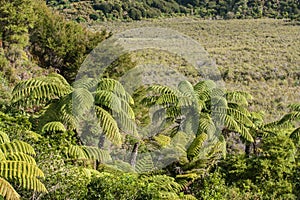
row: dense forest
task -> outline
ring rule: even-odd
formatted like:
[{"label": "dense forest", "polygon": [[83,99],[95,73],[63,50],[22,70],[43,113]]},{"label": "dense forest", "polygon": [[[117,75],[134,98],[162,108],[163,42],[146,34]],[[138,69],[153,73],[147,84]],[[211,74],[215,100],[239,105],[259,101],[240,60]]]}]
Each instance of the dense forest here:
[{"label": "dense forest", "polygon": [[[0,199],[10,200],[21,199],[98,199],[102,200],[155,199],[300,199],[300,123],[300,100],[281,105],[278,113],[272,113],[268,108],[280,106],[262,104],[257,110],[254,104],[260,104],[264,99],[255,100],[255,95],[248,91],[222,87],[214,81],[205,79],[191,69],[189,64],[173,55],[161,51],[137,52],[122,55],[112,63],[102,75],[77,77],[83,61],[94,67],[106,60],[86,59],[99,43],[112,37],[114,33],[104,30],[92,30],[88,24],[78,23],[91,20],[125,19],[137,20],[162,16],[193,15],[211,19],[252,18],[265,17],[299,19],[299,1],[155,1],[55,1],[29,0],[1,0],[0,5],[0,190]],[[144,85],[131,92],[125,89],[121,77],[147,60],[144,55],[157,56],[168,65],[180,65],[178,71],[182,70],[189,80],[179,81],[175,88],[161,84]],[[232,81],[232,85],[242,82],[250,82],[258,76],[256,83],[278,80],[296,89],[294,93],[299,93],[300,82],[299,67],[299,47],[292,48],[284,62],[286,69],[269,75],[269,68],[261,74],[248,74],[246,68],[233,72],[221,67],[221,77],[226,81]],[[299,44],[299,25],[289,21],[280,20],[281,28],[288,41],[278,39],[274,36],[262,35],[263,42],[281,42],[290,46]],[[219,19],[216,23],[227,23],[221,28],[212,24],[205,26],[202,20],[202,32],[210,28],[211,33],[233,35],[226,32],[230,23],[238,24],[239,19],[228,22]],[[159,119],[157,131],[149,133],[153,119]],[[272,26],[265,21],[250,21],[251,25],[258,23],[263,27]],[[274,98],[265,90],[261,89],[267,98]],[[247,46],[244,53],[251,52],[251,47]],[[280,50],[277,56],[284,54],[285,48]],[[96,73],[93,68],[85,74]],[[70,17],[78,21],[66,19]],[[197,31],[201,30],[197,23]]]},{"label": "dense forest", "polygon": [[234,19],[259,18],[263,17],[276,18],[286,18],[300,20],[300,3],[296,0],[269,0],[265,1],[255,0],[218,0],[214,1],[202,0],[139,0],[135,1],[127,0],[112,0],[108,1],[100,0],[85,1],[75,0],[47,0],[47,4],[61,11],[69,17],[81,22],[97,20],[138,20],[146,18],[155,18],[167,16],[177,16],[191,15],[209,19]]}]

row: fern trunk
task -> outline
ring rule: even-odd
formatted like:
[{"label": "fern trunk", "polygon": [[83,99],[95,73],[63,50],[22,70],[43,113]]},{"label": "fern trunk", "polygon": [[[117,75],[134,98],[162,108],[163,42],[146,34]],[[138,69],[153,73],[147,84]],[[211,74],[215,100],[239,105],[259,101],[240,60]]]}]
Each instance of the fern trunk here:
[{"label": "fern trunk", "polygon": [[245,153],[247,157],[249,157],[251,152],[251,147],[252,143],[246,142],[245,147]]},{"label": "fern trunk", "polygon": [[103,149],[105,141],[105,135],[103,134],[101,134],[99,138],[98,148],[99,147],[101,149]]},{"label": "fern trunk", "polygon": [[135,167],[136,163],[136,159],[138,154],[138,150],[140,143],[141,142],[138,142],[134,144],[130,159],[130,165],[133,167]]}]

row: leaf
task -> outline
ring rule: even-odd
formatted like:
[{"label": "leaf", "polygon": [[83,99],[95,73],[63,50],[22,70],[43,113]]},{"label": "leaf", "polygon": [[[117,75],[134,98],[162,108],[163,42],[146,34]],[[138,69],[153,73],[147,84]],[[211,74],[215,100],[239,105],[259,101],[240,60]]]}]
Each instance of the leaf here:
[{"label": "leaf", "polygon": [[67,82],[61,75],[57,74],[51,74],[46,77],[33,78],[31,79],[19,82],[14,88],[12,94],[12,100],[13,104],[24,107],[31,107],[34,105],[38,105],[43,104],[51,100],[59,98],[71,92],[72,90],[71,86]]},{"label": "leaf", "polygon": [[294,130],[293,131],[290,136],[290,138],[294,139],[298,141],[300,141],[300,127],[299,127]]},{"label": "leaf", "polygon": [[31,156],[27,154],[20,152],[16,152],[14,153],[10,153],[6,155],[6,159],[8,160],[15,161],[24,161],[31,164],[36,165],[36,163],[35,159]]},{"label": "leaf", "polygon": [[22,141],[15,140],[12,142],[4,143],[0,145],[0,150],[2,150],[4,154],[18,152],[27,153],[25,154],[35,155],[35,152],[32,146],[27,143],[26,143]]},{"label": "leaf", "polygon": [[44,175],[42,171],[35,165],[24,161],[1,161],[0,164],[0,173],[1,177],[3,177],[7,179],[14,179],[18,181],[21,185],[22,186],[27,189],[32,189],[39,192],[47,192],[46,188],[45,187],[36,177],[44,177]]},{"label": "leaf", "polygon": [[2,131],[0,131],[0,144],[10,142],[10,140],[7,134]]},{"label": "leaf", "polygon": [[100,126],[102,129],[106,137],[112,142],[117,145],[121,145],[122,143],[122,137],[119,131],[118,125],[117,124],[113,117],[105,110],[102,108],[98,106],[96,106],[96,114],[100,124]]},{"label": "leaf", "polygon": [[19,200],[20,198],[20,196],[14,189],[10,184],[9,182],[8,182],[4,179],[0,177],[0,195],[4,197],[5,197],[6,200]]},{"label": "leaf", "polygon": [[68,154],[72,157],[76,158],[77,159],[84,159],[97,160],[101,162],[105,162],[111,160],[110,154],[106,151],[98,148],[96,147],[86,146],[70,145],[70,147],[68,149]]},{"label": "leaf", "polygon": [[154,164],[152,158],[150,154],[142,154],[142,158],[138,159],[138,160],[135,167],[136,172],[140,173],[145,172],[149,172],[154,170],[155,169]]},{"label": "leaf", "polygon": [[187,150],[187,155],[190,161],[194,157],[198,155],[196,154],[199,154],[201,149],[203,146],[204,141],[207,139],[207,134],[204,133],[200,134],[193,140],[193,141]]},{"label": "leaf", "polygon": [[43,126],[42,131],[44,133],[49,133],[53,132],[54,133],[58,132],[62,132],[62,133],[66,131],[66,130],[63,124],[60,122],[54,121],[56,122],[49,122]]},{"label": "leaf", "polygon": [[226,94],[226,98],[228,101],[229,102],[236,103],[240,105],[247,106],[248,106],[248,100],[252,100],[253,98],[249,93],[241,91],[234,91],[232,92],[227,92]]}]

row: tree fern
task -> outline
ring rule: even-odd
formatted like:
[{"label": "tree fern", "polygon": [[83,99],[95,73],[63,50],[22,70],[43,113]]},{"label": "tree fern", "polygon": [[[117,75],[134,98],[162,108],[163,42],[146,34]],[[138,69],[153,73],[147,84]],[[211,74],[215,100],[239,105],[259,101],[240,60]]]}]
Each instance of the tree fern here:
[{"label": "tree fern", "polygon": [[87,113],[94,112],[98,118],[99,124],[105,136],[115,144],[121,145],[122,140],[120,130],[121,130],[127,133],[131,132],[136,134],[136,128],[134,125],[135,116],[131,106],[134,102],[132,98],[118,81],[111,79],[103,78],[99,79],[81,79],[76,81],[73,85],[73,87],[61,76],[57,74],[51,74],[45,77],[34,78],[18,83],[13,91],[13,96],[12,100],[14,104],[25,108],[43,105],[46,107],[41,112],[42,114],[39,120],[39,128],[44,130],[55,131],[54,129],[59,129],[63,131],[63,127],[53,122],[61,122],[67,130],[78,130],[80,123],[80,121],[85,120]]},{"label": "tree fern", "polygon": [[290,137],[298,142],[300,141],[300,127],[297,127],[298,123],[297,125],[296,122],[300,121],[300,103],[296,103],[289,105],[290,111],[290,112],[286,114],[277,122],[276,123],[277,126],[283,126],[281,125],[289,126],[293,129],[292,130],[290,133]]}]

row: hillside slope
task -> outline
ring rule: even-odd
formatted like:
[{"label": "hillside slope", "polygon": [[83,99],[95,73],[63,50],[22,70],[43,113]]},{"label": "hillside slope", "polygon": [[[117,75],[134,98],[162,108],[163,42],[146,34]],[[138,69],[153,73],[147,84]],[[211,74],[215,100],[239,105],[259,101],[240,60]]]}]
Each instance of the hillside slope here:
[{"label": "hillside slope", "polygon": [[134,0],[110,0],[106,1],[102,0],[63,0],[46,0],[47,4],[61,11],[68,17],[76,20],[80,22],[89,21],[122,20],[138,20],[146,18],[155,18],[168,16],[191,15],[203,18],[217,19],[221,18],[226,19],[239,18],[237,19],[266,17],[273,18],[281,18],[300,19],[300,2],[296,0],[268,0],[264,1],[250,0],[208,0]]},{"label": "hillside slope", "polygon": [[[277,119],[286,109],[286,105],[290,103],[297,102],[300,98],[300,93],[299,89],[300,85],[300,26],[295,26],[280,20],[265,19],[235,20],[201,20],[197,18],[172,18],[157,20],[137,21],[129,23],[115,22],[99,23],[91,28],[96,30],[105,28],[110,31],[116,33],[133,28],[146,27],[162,27],[172,29],[180,32],[198,41],[207,51],[215,61],[225,81],[227,89],[247,91],[253,95],[255,100],[251,109],[258,111],[263,110],[267,111],[266,116],[268,120]],[[173,65],[175,60],[176,65],[182,65],[183,61],[165,53],[162,57],[160,52],[149,57],[147,53],[138,52],[131,56],[139,64],[145,63],[148,59],[157,60],[161,63]]]}]

